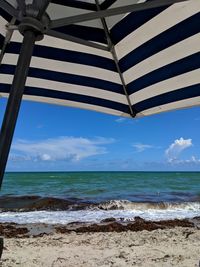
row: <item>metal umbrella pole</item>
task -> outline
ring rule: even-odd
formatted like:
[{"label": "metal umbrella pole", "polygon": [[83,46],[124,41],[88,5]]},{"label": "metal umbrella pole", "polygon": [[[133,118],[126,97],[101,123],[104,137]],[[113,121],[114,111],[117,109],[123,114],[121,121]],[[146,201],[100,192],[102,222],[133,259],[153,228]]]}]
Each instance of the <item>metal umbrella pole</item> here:
[{"label": "metal umbrella pole", "polygon": [[36,38],[35,33],[31,31],[27,31],[24,35],[24,39],[22,45],[15,73],[14,78],[9,97],[1,129],[0,136],[0,187],[2,184],[2,182],[6,165],[11,144],[17,119],[24,90],[24,88],[29,67]]},{"label": "metal umbrella pole", "polygon": [[23,41],[14,76],[13,82],[11,88],[9,97],[4,117],[2,124],[0,135],[0,187],[1,187],[6,166],[14,132],[22,98],[30,64],[31,59],[34,47],[35,41],[43,39],[43,33],[46,28],[47,17],[45,16],[43,24],[42,17],[50,1],[48,0],[45,1],[35,0],[31,6],[27,6],[26,15],[22,21],[19,26],[19,30],[23,35]]}]

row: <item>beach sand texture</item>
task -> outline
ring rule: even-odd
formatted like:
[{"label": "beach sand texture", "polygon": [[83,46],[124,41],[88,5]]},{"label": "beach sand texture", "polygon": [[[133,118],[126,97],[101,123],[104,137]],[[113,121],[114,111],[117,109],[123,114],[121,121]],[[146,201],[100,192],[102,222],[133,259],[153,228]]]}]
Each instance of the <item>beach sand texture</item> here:
[{"label": "beach sand texture", "polygon": [[128,267],[132,266],[153,267],[168,267],[172,266],[181,267],[199,267],[200,255],[200,229],[177,227],[173,229],[155,230],[150,232],[145,230],[137,232],[130,231],[118,233],[114,232],[98,233],[77,233],[73,232],[64,234],[55,234],[45,235],[41,237],[17,238],[5,238],[4,243],[4,250],[1,262],[2,266],[39,267],[39,266],[52,267],[58,267],[62,266],[67,267],[94,267],[98,266],[105,267]]}]

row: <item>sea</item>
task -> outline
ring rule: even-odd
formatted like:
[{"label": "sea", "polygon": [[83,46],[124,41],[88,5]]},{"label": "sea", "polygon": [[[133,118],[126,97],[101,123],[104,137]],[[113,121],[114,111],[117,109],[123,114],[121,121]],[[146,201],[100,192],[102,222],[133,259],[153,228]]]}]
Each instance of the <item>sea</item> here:
[{"label": "sea", "polygon": [[114,218],[119,221],[134,221],[134,218],[138,216],[147,220],[156,221],[170,219],[177,219],[192,218],[200,216],[200,172],[6,172],[0,195],[0,222],[12,222],[21,224],[30,223],[65,224],[76,222],[97,223],[108,218]]}]

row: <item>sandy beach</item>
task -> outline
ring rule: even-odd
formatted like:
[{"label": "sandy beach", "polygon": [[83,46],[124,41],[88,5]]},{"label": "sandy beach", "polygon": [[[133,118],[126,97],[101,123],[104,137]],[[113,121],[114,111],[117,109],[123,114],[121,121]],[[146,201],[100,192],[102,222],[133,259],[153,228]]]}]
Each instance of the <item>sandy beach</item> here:
[{"label": "sandy beach", "polygon": [[[130,267],[134,266],[151,267],[200,267],[200,224],[199,173],[183,173],[179,174],[173,173],[101,173],[96,172],[92,173],[54,173],[52,178],[52,173],[15,173],[8,174],[8,189],[0,198],[0,236],[4,236],[4,247],[0,266],[5,267],[95,267]],[[155,193],[158,188],[159,193],[162,187],[163,193],[159,194]],[[172,186],[181,190],[172,190]],[[14,179],[18,179],[18,184]]]},{"label": "sandy beach", "polygon": [[[38,267],[39,266],[51,267],[56,266],[75,267],[93,267],[97,266],[106,267],[110,266],[115,267],[145,266],[160,267],[170,266],[191,267],[195,266],[199,267],[200,255],[200,230],[196,227],[179,227],[164,229],[158,229],[150,231],[144,230],[140,231],[100,232],[78,232],[72,231],[68,232],[60,229],[60,233],[51,230],[47,235],[43,225],[43,233],[35,235],[27,235],[26,231],[21,231],[21,235],[16,235],[19,237],[4,238],[4,249],[1,262],[2,266]],[[34,229],[41,232],[41,225]]]}]

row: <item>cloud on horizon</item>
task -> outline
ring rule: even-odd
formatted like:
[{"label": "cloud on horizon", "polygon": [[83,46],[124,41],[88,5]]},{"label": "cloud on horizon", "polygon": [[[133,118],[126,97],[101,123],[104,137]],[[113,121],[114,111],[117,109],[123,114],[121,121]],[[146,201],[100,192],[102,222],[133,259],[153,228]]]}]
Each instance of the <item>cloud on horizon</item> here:
[{"label": "cloud on horizon", "polygon": [[98,137],[91,139],[80,137],[75,137],[65,136],[61,137],[37,141],[18,140],[13,143],[12,148],[11,154],[9,158],[12,161],[22,161],[26,160],[39,161],[37,160],[46,161],[69,160],[74,161],[78,161],[85,158],[97,155],[108,153],[107,148],[104,146],[116,141],[112,138]]},{"label": "cloud on horizon", "polygon": [[183,159],[185,160],[179,159],[173,159],[170,161],[169,162],[170,164],[175,165],[183,165],[187,166],[188,165],[195,166],[200,165],[200,159],[199,159],[194,156],[193,156],[189,159]]}]

